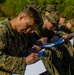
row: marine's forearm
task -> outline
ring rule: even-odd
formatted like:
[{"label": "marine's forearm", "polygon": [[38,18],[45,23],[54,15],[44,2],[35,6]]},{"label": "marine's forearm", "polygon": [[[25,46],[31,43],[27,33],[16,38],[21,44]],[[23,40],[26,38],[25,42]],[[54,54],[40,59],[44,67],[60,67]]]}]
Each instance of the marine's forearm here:
[{"label": "marine's forearm", "polygon": [[18,73],[19,74],[23,74],[24,72],[25,60],[25,58],[13,57],[14,56],[5,55],[4,53],[0,52],[0,69],[3,69],[9,72],[16,74]]}]

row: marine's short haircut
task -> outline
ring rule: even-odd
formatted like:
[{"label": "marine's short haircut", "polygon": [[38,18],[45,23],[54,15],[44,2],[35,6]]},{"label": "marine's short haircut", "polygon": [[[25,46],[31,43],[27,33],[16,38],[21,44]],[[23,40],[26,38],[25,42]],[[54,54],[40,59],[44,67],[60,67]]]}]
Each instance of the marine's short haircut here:
[{"label": "marine's short haircut", "polygon": [[40,14],[33,8],[29,6],[25,6],[23,10],[22,9],[22,13],[24,13],[29,17],[33,18],[36,25],[37,23],[37,25],[40,24],[42,22],[42,18]]}]

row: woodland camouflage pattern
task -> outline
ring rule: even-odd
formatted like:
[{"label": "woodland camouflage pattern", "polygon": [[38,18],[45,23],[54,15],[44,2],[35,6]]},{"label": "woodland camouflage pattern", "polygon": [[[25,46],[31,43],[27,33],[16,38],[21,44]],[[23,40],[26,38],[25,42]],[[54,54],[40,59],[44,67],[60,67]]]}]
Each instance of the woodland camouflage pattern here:
[{"label": "woodland camouflage pattern", "polygon": [[[73,63],[74,65],[74,49],[69,41],[65,40],[64,42],[54,47],[52,47],[49,49],[47,50],[51,51],[52,57],[52,62],[53,64],[56,68],[60,75],[68,75],[69,73],[73,73],[74,68]],[[37,37],[37,40],[39,36],[39,38],[42,37],[46,37],[44,36],[48,37],[49,41],[47,42],[50,42],[50,38],[49,37],[53,38],[52,37],[56,35],[51,31],[51,32],[47,30],[46,32],[43,28],[42,30],[42,27],[38,29],[40,31],[37,31],[35,35],[35,40]],[[36,35],[37,33],[38,37]],[[60,36],[62,37],[61,34]]]},{"label": "woodland camouflage pattern", "polygon": [[[9,19],[5,19],[7,20],[0,22],[0,75],[5,75],[20,74],[24,74],[24,66],[26,66],[25,61],[24,63],[25,58],[28,54],[28,50],[30,49],[27,47],[31,45],[29,38],[30,39],[28,35],[23,34],[19,34],[18,32],[13,31],[13,30],[9,21]],[[44,55],[45,56],[38,58],[42,60],[47,70],[48,71],[43,74],[47,75],[51,74],[54,75],[59,75],[57,71],[50,61],[52,61],[50,59],[50,55],[49,51],[45,51],[44,54]]]},{"label": "woodland camouflage pattern", "polygon": [[55,5],[49,4],[48,6],[47,4],[46,11],[51,12],[55,11],[56,9]]},{"label": "woodland camouflage pattern", "polygon": [[[15,73],[19,74],[17,73],[21,74],[19,73],[23,74],[24,73],[24,69],[25,63],[24,62],[25,58],[20,56],[22,55],[20,54],[24,53],[23,50],[25,50],[25,47],[23,47],[27,45],[23,44],[26,42],[24,41],[25,42],[22,41],[23,37],[20,37],[20,35],[12,30],[11,26],[8,20],[8,19],[0,23],[0,75],[11,75],[12,73],[16,74]],[[27,51],[24,52],[26,53]],[[24,54],[24,56],[25,55],[27,54]]]}]

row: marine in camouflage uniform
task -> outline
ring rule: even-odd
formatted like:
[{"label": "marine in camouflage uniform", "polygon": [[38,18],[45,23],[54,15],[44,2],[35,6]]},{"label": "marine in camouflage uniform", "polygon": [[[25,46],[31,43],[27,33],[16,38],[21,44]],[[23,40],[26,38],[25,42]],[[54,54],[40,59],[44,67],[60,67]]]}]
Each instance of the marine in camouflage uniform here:
[{"label": "marine in camouflage uniform", "polygon": [[53,12],[57,14],[58,15],[59,14],[57,10],[56,12],[56,6],[53,4],[48,4],[45,9],[45,15],[48,15]]},{"label": "marine in camouflage uniform", "polygon": [[[7,19],[1,22],[0,23],[0,75],[4,75],[19,74],[24,74],[24,69],[26,65],[25,59],[27,59],[25,58],[29,55],[29,51],[30,47],[29,49],[28,45],[30,46],[32,45],[29,40],[30,40],[29,35],[22,33],[17,32],[14,30],[13,29],[10,21],[14,21],[13,20]],[[43,57],[38,58],[41,59],[43,62],[47,70],[47,72],[45,72],[45,75],[49,75],[50,74],[55,75],[59,75],[57,71],[58,70],[54,71],[55,68],[50,61],[49,57],[45,56],[50,54],[49,53],[48,51],[48,54],[44,53],[43,56]],[[37,15],[36,20],[38,18],[39,22],[40,21],[38,17],[39,17],[39,14],[38,16],[36,12],[35,13]],[[36,10],[34,10],[32,8],[28,8],[27,10],[31,10],[31,9],[34,11]],[[19,14],[17,18],[20,16],[24,15],[22,14],[24,13],[20,13],[23,15],[20,15]],[[34,14],[34,13],[33,11],[32,13]],[[21,18],[22,20],[22,17]]]},{"label": "marine in camouflage uniform", "polygon": [[[72,63],[70,63],[71,66],[70,67],[71,75],[73,75],[74,74],[73,70],[74,72],[74,36],[73,38],[73,47],[72,45],[70,46],[69,44],[70,49],[69,52],[72,58],[72,62],[71,60]],[[74,19],[71,19],[70,22],[72,26],[71,31],[73,34],[74,32]],[[71,50],[71,48],[72,48],[72,49]]]},{"label": "marine in camouflage uniform", "polygon": [[68,21],[72,24],[70,25],[72,25],[71,32],[74,32],[74,19],[72,19]]},{"label": "marine in camouflage uniform", "polygon": [[[74,49],[72,45],[68,39],[65,40],[63,43],[63,44],[65,48],[64,49],[65,51],[63,52],[64,55],[63,55],[63,59],[62,62],[63,62],[63,67],[65,72],[64,74],[68,75],[67,74],[70,74],[73,75],[74,73],[73,73],[73,70],[74,70],[74,65],[73,64],[74,64]],[[60,27],[60,31],[61,31],[61,33],[60,36],[62,36],[63,35],[63,33],[66,33],[66,34],[72,33],[73,31],[74,20],[73,19],[68,21],[67,25],[65,25]],[[68,29],[68,27],[67,27],[70,22],[71,25],[68,26],[71,26],[69,27],[70,29]],[[71,28],[70,27],[71,27]]]},{"label": "marine in camouflage uniform", "polygon": [[[26,36],[26,38],[22,38],[26,35],[22,34],[24,35],[14,32],[10,24],[8,19],[0,23],[0,39],[1,37],[0,42],[0,75],[11,75],[12,73],[17,74],[15,73],[19,74],[19,73],[23,74],[24,73],[24,69],[25,63],[24,62],[25,58],[23,57],[26,57],[28,53],[28,49],[27,46],[29,42],[30,44],[29,37]],[[41,59],[44,63],[45,67],[46,65],[47,73],[45,73],[46,75],[48,73],[49,75],[51,72],[52,75],[59,75],[57,71],[56,69],[57,74],[54,73],[56,72],[52,71],[52,68],[48,66],[50,66],[50,65],[53,66],[49,59],[49,56],[48,58],[45,56],[50,54],[45,54],[44,52],[44,57],[40,57],[39,59]],[[27,41],[25,40],[28,39]],[[47,53],[49,53],[48,51]],[[4,37],[6,38],[3,38]],[[49,64],[48,63],[49,61]]]},{"label": "marine in camouflage uniform", "polygon": [[58,25],[59,29],[61,27],[59,26],[65,25],[65,20],[67,19],[63,16],[60,16],[59,18]]},{"label": "marine in camouflage uniform", "polygon": [[[52,62],[60,74],[61,75],[68,75],[70,71],[69,70],[70,65],[71,61],[73,66],[73,53],[71,53],[69,54],[70,51],[73,51],[73,49],[70,43],[66,41],[67,42],[65,42],[54,47],[51,47],[49,50],[51,51],[52,57]],[[37,38],[38,40],[38,37],[39,35],[39,38],[42,37],[48,37],[49,41],[48,42],[56,42],[54,41],[55,40],[51,41],[49,37],[53,38],[52,37],[56,34],[53,34],[52,30],[50,34],[49,30],[45,31],[45,30],[42,29],[44,28],[39,28],[37,33],[38,35],[37,37],[36,35],[34,36],[36,36],[35,39]],[[53,18],[52,20],[52,16],[48,15],[50,16],[48,18],[50,22],[54,23],[55,22]],[[73,71],[74,69],[74,68],[70,69]],[[51,18],[50,19],[50,17],[51,17]],[[55,39],[56,39],[56,38],[55,37]],[[70,56],[70,54],[71,54],[71,55]],[[72,73],[73,73],[74,72],[72,72]]]},{"label": "marine in camouflage uniform", "polygon": [[[48,30],[48,29],[45,29],[42,27],[43,25],[41,27],[37,27],[37,30],[35,31],[35,33],[32,34],[32,37],[35,42],[34,43],[37,44],[37,40],[43,37],[47,37],[48,38],[48,42],[55,42],[57,39],[55,40],[55,37],[54,37],[55,33],[53,32],[53,30]],[[53,27],[55,27],[57,23],[57,21],[58,20],[57,17],[54,17],[55,16],[58,16],[54,14],[52,14],[48,16],[44,16],[45,19],[48,19],[49,22],[51,22],[53,24],[54,24]],[[49,51],[48,49],[45,50],[46,52],[45,52],[47,54],[48,52],[50,52],[49,58],[50,57],[50,61],[52,61],[52,54],[51,51]],[[53,70],[56,71],[56,68]],[[56,36],[56,39],[58,36]],[[54,37],[52,40],[52,37]],[[57,73],[54,74],[57,75]],[[51,55],[51,57],[50,56]],[[51,35],[51,36],[50,35]]]},{"label": "marine in camouflage uniform", "polygon": [[0,75],[12,75],[10,74],[15,73],[19,74],[22,73],[20,74],[24,73],[24,69],[25,63],[24,62],[25,58],[20,56],[23,55],[21,54],[25,52],[24,56],[25,55],[26,57],[27,50],[24,48],[26,48],[26,44],[24,44],[25,42],[25,37],[22,41],[23,36],[22,38],[21,35],[17,34],[19,33],[14,32],[8,19],[2,22],[0,22]]},{"label": "marine in camouflage uniform", "polygon": [[[56,35],[54,31],[57,25],[58,17],[58,15],[56,13],[52,13],[47,16],[43,16],[43,20],[46,20],[47,18],[48,22],[50,22],[52,24],[52,28],[48,29],[47,28],[43,28],[43,25],[42,25],[39,27],[37,27],[36,32],[36,33],[38,36],[35,35],[35,32],[34,35],[36,36],[37,40],[42,37],[47,37],[48,38],[48,42],[53,42],[57,41],[57,39],[55,40],[56,39],[52,40],[52,38],[55,36],[53,35],[57,36],[57,33]],[[50,25],[49,24],[49,26],[50,26]],[[50,35],[51,35],[51,36],[50,37]],[[59,37],[58,36],[58,38],[59,38]]]}]

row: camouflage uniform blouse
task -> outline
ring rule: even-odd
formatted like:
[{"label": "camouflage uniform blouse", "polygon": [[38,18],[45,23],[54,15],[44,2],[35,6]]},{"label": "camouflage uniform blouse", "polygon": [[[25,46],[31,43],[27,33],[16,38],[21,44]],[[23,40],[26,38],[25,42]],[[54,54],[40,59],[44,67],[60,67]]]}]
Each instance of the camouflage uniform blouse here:
[{"label": "camouflage uniform blouse", "polygon": [[[28,42],[26,41],[24,40],[27,39],[27,35],[25,38],[25,34],[20,34],[16,32],[14,32],[9,21],[9,19],[7,19],[5,20],[0,22],[0,75],[6,75],[17,74],[15,73],[19,74],[23,74],[24,72],[25,61],[24,63],[25,59],[25,55],[26,57],[28,52],[27,49]],[[24,43],[26,42],[26,44]]]}]

